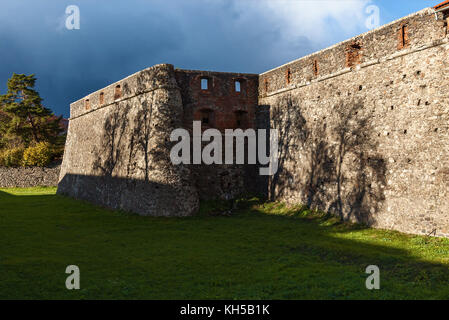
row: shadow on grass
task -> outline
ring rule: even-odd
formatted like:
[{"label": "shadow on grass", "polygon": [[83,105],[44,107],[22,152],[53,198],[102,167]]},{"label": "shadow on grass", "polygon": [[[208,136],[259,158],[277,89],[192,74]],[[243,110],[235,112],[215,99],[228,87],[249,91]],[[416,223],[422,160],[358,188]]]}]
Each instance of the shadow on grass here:
[{"label": "shadow on grass", "polygon": [[[205,215],[186,218],[162,218],[133,216],[125,217],[121,214],[58,195],[44,194],[22,196],[0,191],[0,230],[2,237],[0,244],[0,266],[3,270],[0,283],[0,298],[90,298],[207,299],[318,299],[447,299],[449,295],[448,282],[448,240],[407,235],[338,222],[333,217],[313,212],[304,207],[288,208],[276,203],[260,203],[257,198],[236,201],[232,215],[226,217]],[[65,290],[63,284],[65,280],[64,267],[77,261],[83,273],[83,288],[76,293]],[[369,291],[365,287],[367,265],[378,265],[381,271],[381,290]],[[35,286],[28,286],[31,280]]]}]

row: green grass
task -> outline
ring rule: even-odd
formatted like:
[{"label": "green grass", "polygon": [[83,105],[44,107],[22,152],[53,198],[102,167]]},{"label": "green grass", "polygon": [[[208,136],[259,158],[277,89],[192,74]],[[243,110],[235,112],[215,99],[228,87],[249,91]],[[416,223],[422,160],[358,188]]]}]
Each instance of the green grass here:
[{"label": "green grass", "polygon": [[[0,299],[210,299],[449,299],[449,239],[428,238],[340,223],[334,219],[300,207],[290,208],[274,203],[260,205],[254,200],[240,203],[241,209],[231,216],[210,216],[207,212],[220,210],[215,203],[205,203],[197,217],[185,218],[164,218],[142,217],[117,211],[111,211],[54,194],[56,188],[33,188],[29,189],[0,189]],[[81,273],[81,289],[69,291],[65,287],[65,267],[73,264],[79,266]],[[381,272],[381,289],[370,291],[365,288],[366,266],[379,265]]]}]

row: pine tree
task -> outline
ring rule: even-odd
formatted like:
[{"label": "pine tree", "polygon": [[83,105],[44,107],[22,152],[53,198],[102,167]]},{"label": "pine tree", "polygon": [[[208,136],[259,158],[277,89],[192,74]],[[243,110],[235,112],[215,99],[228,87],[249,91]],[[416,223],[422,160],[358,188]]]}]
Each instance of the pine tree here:
[{"label": "pine tree", "polygon": [[62,129],[59,125],[62,117],[55,117],[51,110],[42,105],[42,99],[37,91],[34,90],[36,79],[34,74],[30,75],[18,74],[14,73],[7,83],[7,93],[4,95],[0,95],[0,137],[2,141],[13,139],[16,137],[20,138],[25,146],[43,141],[47,141],[51,143],[57,143]]}]

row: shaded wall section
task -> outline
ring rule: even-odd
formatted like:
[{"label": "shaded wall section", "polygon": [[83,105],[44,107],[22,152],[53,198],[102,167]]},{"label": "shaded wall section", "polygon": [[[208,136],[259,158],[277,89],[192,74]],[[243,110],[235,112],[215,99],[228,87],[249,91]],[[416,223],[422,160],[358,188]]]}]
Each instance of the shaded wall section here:
[{"label": "shaded wall section", "polygon": [[[446,78],[449,73],[447,28],[442,21],[436,21],[432,9],[426,9],[413,15],[315,54],[260,75],[260,107],[270,108],[271,126],[280,130],[280,170],[271,178],[269,190],[270,198],[291,203],[302,203],[337,214],[344,219],[365,223],[373,226],[420,234],[449,235],[449,83]],[[286,70],[291,70],[290,81],[286,80]]]},{"label": "shaded wall section", "polygon": [[112,208],[136,212],[143,215],[164,216],[181,216],[190,215],[197,211],[199,203],[197,190],[193,184],[188,166],[172,166],[169,155],[172,144],[169,134],[175,129],[181,127],[183,109],[180,92],[177,85],[172,65],[157,65],[137,73],[88,96],[71,105],[71,116],[63,163],[57,192]]},{"label": "shaded wall section", "polygon": [[[219,130],[224,135],[226,129],[256,129],[256,115],[258,100],[258,75],[254,74],[185,70],[175,69],[177,82],[181,90],[183,105],[183,127],[189,131],[193,137],[192,127],[193,121],[201,121],[202,131],[213,128]],[[258,165],[226,165],[214,164],[210,165],[200,164],[192,164],[190,168],[192,172],[194,183],[201,199],[231,199],[246,194],[258,194],[263,193],[258,182]],[[210,142],[206,141],[201,144],[205,146]],[[224,151],[224,137],[222,143]],[[224,154],[222,160],[224,164]]]}]

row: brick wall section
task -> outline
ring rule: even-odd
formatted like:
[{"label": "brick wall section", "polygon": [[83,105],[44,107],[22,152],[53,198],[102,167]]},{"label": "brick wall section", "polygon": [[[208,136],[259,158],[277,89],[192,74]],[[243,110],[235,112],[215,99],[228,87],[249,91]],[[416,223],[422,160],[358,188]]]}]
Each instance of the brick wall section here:
[{"label": "brick wall section", "polygon": [[[206,110],[209,123],[202,123],[202,129],[215,128],[224,133],[225,129],[248,128],[255,128],[256,110],[258,103],[258,75],[252,74],[184,70],[176,69],[176,75],[177,83],[181,91],[183,106],[183,127],[191,131],[193,120],[201,121]],[[254,183],[257,173],[257,166],[235,165],[190,165],[195,185],[198,190],[200,199],[229,199],[247,193],[259,193],[258,186]],[[208,79],[208,90],[201,89],[201,79]],[[235,91],[235,81],[240,81],[240,92]],[[224,151],[224,138],[222,144]],[[208,143],[204,142],[203,147]]]},{"label": "brick wall section", "polygon": [[345,48],[346,60],[345,66],[348,68],[351,68],[360,64],[362,60],[363,56],[363,49],[360,43],[358,42],[353,42]]},{"label": "brick wall section", "polygon": [[410,45],[409,33],[408,29],[409,29],[408,25],[405,23],[403,23],[400,27],[398,33],[398,50],[401,50],[409,47]]},{"label": "brick wall section", "polygon": [[[258,103],[258,75],[252,74],[215,72],[184,70],[176,70],[176,77],[178,85],[180,86],[184,109],[183,125],[187,128],[192,128],[192,120],[201,120],[202,111],[207,110],[212,112],[210,125],[203,124],[204,128],[212,127],[221,130],[238,128],[237,117],[239,113],[245,113],[246,121],[241,123],[247,128],[254,128],[255,111]],[[201,90],[201,79],[208,79],[209,86],[207,90]],[[239,81],[241,85],[241,91],[236,93],[235,86],[235,81]]]}]

